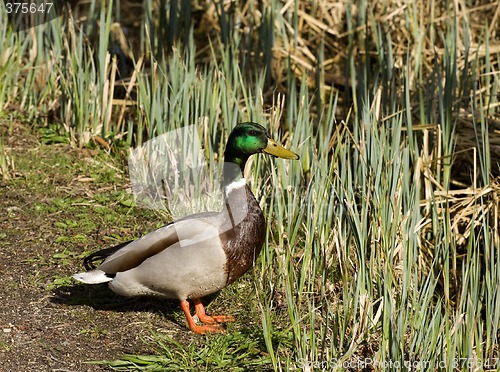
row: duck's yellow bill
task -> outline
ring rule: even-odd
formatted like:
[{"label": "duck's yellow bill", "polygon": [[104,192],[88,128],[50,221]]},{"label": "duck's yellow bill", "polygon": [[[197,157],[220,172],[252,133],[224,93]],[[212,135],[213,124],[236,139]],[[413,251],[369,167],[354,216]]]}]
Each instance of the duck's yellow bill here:
[{"label": "duck's yellow bill", "polygon": [[271,155],[285,159],[289,159],[298,160],[300,156],[289,150],[288,150],[270,138],[268,138],[268,142],[267,147],[262,151],[264,152]]}]

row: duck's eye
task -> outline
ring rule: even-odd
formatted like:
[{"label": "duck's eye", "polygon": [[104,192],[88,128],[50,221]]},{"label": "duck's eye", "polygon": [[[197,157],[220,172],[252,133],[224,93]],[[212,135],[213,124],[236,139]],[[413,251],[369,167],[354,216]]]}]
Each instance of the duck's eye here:
[{"label": "duck's eye", "polygon": [[254,130],[252,130],[248,133],[252,136],[256,136],[257,134],[258,133]]}]

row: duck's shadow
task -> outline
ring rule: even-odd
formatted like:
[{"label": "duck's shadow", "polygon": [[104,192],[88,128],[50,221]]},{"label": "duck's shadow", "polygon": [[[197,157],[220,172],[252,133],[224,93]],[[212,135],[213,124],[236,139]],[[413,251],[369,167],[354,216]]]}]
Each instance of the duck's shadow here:
[{"label": "duck's shadow", "polygon": [[[173,322],[178,323],[179,318],[174,314],[183,313],[179,305],[179,301],[157,297],[138,297],[128,298],[120,296],[116,294],[108,288],[107,284],[89,285],[82,285],[78,284],[73,286],[65,286],[59,287],[53,290],[53,295],[49,300],[55,304],[62,304],[70,306],[80,306],[85,305],[97,310],[124,312],[147,312],[160,314],[164,317]],[[216,296],[216,294],[205,297],[203,301],[206,304],[210,303]],[[194,306],[192,306],[192,312],[194,312]]]}]

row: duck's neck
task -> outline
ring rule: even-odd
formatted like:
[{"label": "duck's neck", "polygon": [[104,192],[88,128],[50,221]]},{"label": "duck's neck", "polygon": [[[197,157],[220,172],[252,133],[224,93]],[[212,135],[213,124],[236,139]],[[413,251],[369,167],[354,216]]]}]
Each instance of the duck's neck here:
[{"label": "duck's neck", "polygon": [[229,231],[244,221],[248,214],[248,204],[249,202],[246,187],[246,181],[243,176],[241,169],[237,164],[230,162],[224,162],[224,168],[223,179],[222,183],[223,187],[224,207],[221,214],[223,216],[222,231]]},{"label": "duck's neck", "polygon": [[226,188],[232,184],[241,180],[244,176],[244,170],[248,156],[235,155],[231,148],[226,148],[224,156],[223,182],[223,187]]},{"label": "duck's neck", "polygon": [[224,165],[222,185],[224,191],[224,195],[226,199],[231,191],[238,189],[245,186],[246,182],[244,178],[243,171],[240,166],[234,163],[230,162],[225,162]]}]

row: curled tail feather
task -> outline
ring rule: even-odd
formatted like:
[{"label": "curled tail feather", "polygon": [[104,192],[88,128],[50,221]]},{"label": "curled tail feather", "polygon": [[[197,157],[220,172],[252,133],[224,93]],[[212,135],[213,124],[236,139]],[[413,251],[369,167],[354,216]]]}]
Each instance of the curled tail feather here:
[{"label": "curled tail feather", "polygon": [[133,241],[132,241],[125,242],[115,246],[103,249],[93,253],[86,257],[84,259],[83,263],[86,270],[91,270],[95,269],[99,265],[95,263],[105,259],[127,245]]}]

